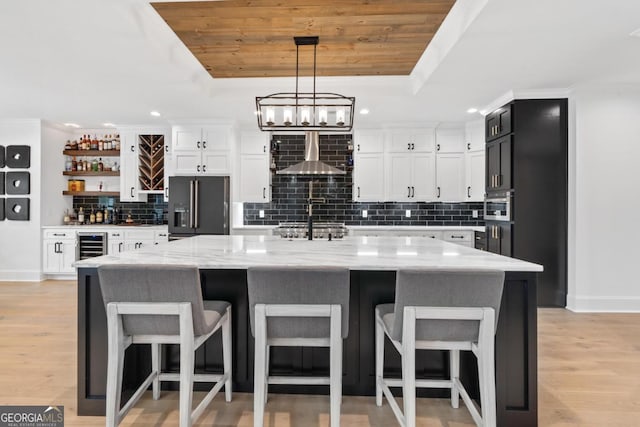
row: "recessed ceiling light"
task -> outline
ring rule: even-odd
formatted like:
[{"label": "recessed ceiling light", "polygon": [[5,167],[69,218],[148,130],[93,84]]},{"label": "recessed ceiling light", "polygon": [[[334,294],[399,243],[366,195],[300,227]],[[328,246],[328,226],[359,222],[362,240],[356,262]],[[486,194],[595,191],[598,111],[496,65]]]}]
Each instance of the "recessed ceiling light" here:
[{"label": "recessed ceiling light", "polygon": [[80,128],[80,125],[73,123],[64,123],[64,126],[76,128]]},{"label": "recessed ceiling light", "polygon": [[640,28],[630,33],[630,36],[635,37],[640,37]]},{"label": "recessed ceiling light", "polygon": [[150,115],[157,117],[159,117],[161,114],[157,111],[152,111],[151,110]]},{"label": "recessed ceiling light", "polygon": [[103,122],[103,126],[108,127],[115,127],[115,124],[108,122],[104,123]]},{"label": "recessed ceiling light", "polygon": [[470,114],[478,112],[478,109],[476,108],[469,108],[467,111],[467,113],[471,113]]},{"label": "recessed ceiling light", "polygon": [[361,115],[365,115],[369,114],[369,109],[365,108],[364,108],[359,111],[359,112]]}]

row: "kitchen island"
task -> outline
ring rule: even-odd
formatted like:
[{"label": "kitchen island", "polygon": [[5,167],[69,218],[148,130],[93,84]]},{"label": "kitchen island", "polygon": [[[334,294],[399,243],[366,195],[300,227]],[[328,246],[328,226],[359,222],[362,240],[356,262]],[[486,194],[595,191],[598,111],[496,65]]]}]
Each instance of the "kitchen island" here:
[{"label": "kitchen island", "polygon": [[[233,306],[233,361],[234,391],[253,392],[253,339],[249,330],[246,268],[253,266],[331,266],[348,267],[351,271],[350,290],[349,337],[344,341],[343,392],[347,395],[373,395],[375,390],[374,359],[374,306],[394,301],[395,271],[400,268],[495,269],[506,271],[505,284],[496,339],[496,373],[498,426],[537,426],[536,273],[542,271],[542,266],[433,239],[418,237],[350,237],[339,240],[290,240],[269,236],[197,236],[144,249],[76,262],[78,269],[78,415],[100,415],[104,413],[104,395],[106,387],[106,319],[97,274],[97,267],[108,264],[185,264],[198,266],[201,272],[204,299],[228,300]],[[328,348],[271,348],[271,371],[280,375],[326,375],[329,366]],[[150,365],[149,348],[138,346],[127,351],[124,386],[133,390],[146,375]],[[418,354],[416,362],[419,377],[448,378],[448,355],[443,351],[425,351]],[[219,337],[212,337],[196,354],[196,369],[214,372],[222,369]],[[474,357],[469,354],[462,357],[461,378],[477,396],[477,372]],[[271,386],[270,392],[327,393],[326,387],[310,386]],[[390,375],[400,374],[400,359],[396,352],[388,351],[384,366]],[[178,348],[166,346],[164,357],[165,368],[178,370]],[[425,396],[447,396],[443,390],[419,390]]]}]

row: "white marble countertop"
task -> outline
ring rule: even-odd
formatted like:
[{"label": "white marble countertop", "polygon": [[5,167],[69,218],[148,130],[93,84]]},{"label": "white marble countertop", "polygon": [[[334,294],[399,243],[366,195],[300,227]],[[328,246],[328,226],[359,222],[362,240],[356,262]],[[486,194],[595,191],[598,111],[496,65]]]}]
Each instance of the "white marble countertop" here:
[{"label": "white marble countertop", "polygon": [[94,268],[102,265],[119,263],[134,264],[180,264],[195,265],[203,269],[245,269],[251,266],[332,266],[347,267],[352,270],[395,270],[399,268],[418,268],[493,269],[509,271],[541,272],[543,266],[425,237],[347,237],[331,241],[325,240],[283,239],[276,236],[232,236],[198,236],[160,244],[147,248],[78,261],[74,265],[78,267]]}]

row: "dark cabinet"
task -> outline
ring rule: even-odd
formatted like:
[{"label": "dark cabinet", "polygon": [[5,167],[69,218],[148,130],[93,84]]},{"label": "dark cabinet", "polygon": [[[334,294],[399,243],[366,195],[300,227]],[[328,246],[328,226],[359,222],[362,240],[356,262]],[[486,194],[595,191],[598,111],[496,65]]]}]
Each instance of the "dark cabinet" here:
[{"label": "dark cabinet", "polygon": [[486,140],[487,142],[505,135],[508,135],[512,130],[512,114],[511,105],[506,105],[487,115],[485,125]]},{"label": "dark cabinet", "polygon": [[538,305],[562,307],[566,306],[567,282],[568,152],[568,110],[567,99],[527,99],[513,101],[486,116],[486,192],[491,197],[507,192],[512,195],[510,221],[498,221],[488,218],[486,222],[486,238],[488,251],[543,265],[544,271],[538,275]]},{"label": "dark cabinet", "polygon": [[474,234],[474,248],[477,249],[486,251],[487,249],[486,233],[483,231],[475,231]]},{"label": "dark cabinet", "polygon": [[512,256],[512,248],[511,244],[512,234],[512,226],[510,223],[492,222],[486,222],[486,234],[487,250],[490,252],[506,256]]},{"label": "dark cabinet", "polygon": [[512,189],[512,136],[509,135],[486,144],[486,150],[486,188],[487,192],[507,190]]}]

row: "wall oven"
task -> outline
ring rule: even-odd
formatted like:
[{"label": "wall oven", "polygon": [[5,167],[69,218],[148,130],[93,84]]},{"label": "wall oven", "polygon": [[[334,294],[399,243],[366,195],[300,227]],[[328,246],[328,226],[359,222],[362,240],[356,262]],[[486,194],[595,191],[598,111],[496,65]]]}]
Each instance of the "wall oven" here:
[{"label": "wall oven", "polygon": [[503,192],[499,193],[495,193],[486,196],[484,204],[484,219],[492,221],[512,221],[512,202],[513,196],[512,192]]}]

